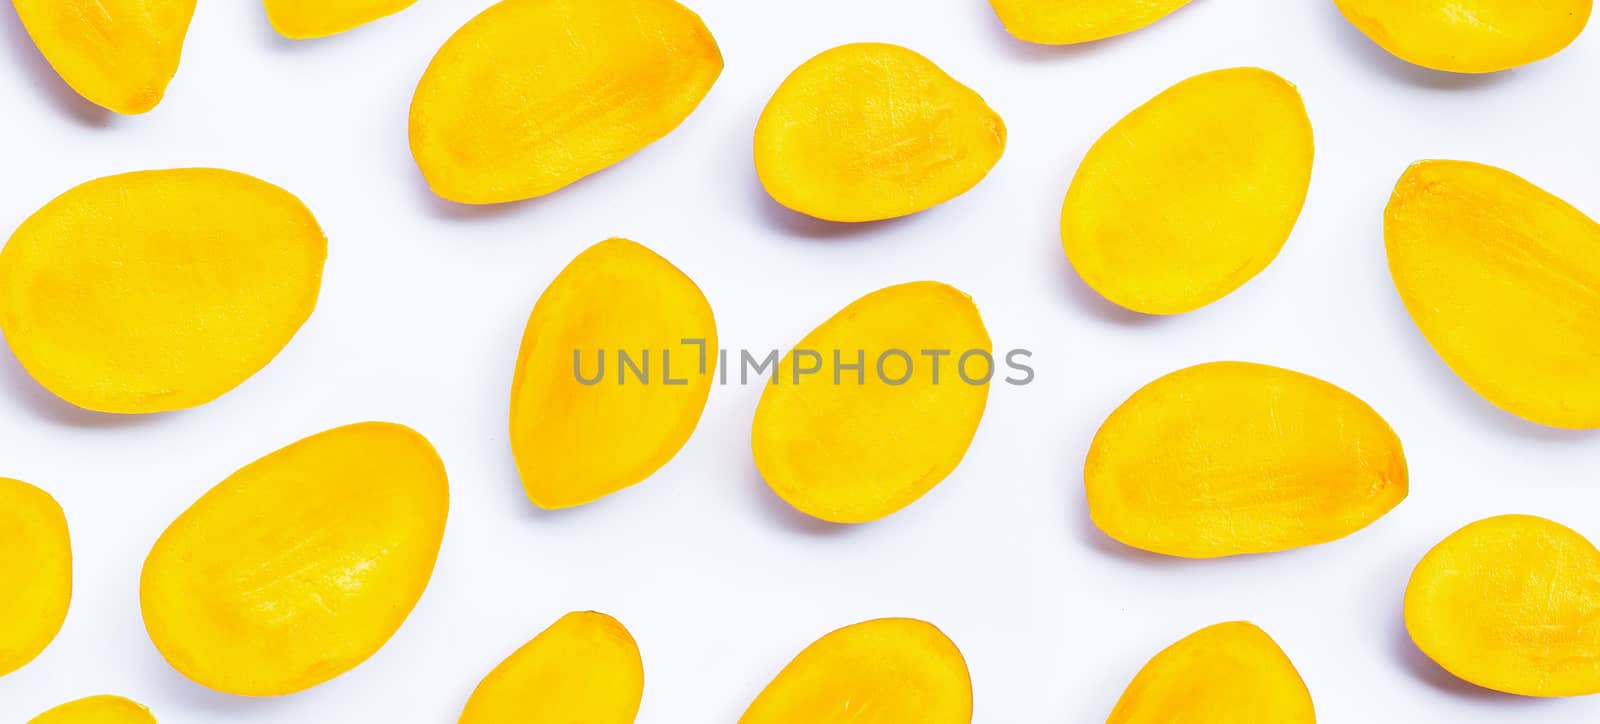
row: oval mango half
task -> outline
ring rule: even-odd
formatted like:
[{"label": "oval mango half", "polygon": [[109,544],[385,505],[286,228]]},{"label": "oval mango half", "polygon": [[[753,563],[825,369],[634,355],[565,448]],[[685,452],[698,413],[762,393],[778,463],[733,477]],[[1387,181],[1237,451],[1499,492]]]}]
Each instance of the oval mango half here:
[{"label": "oval mango half", "polygon": [[0,478],[0,581],[5,582],[0,588],[0,677],[14,672],[34,660],[56,636],[64,623],[72,594],[72,555],[67,523],[62,509],[48,493],[21,481]]},{"label": "oval mango half", "polygon": [[1390,270],[1402,301],[1425,338],[1445,362],[1477,393],[1506,411],[1539,424],[1568,429],[1600,429],[1600,225],[1556,196],[1503,169],[1461,161],[1422,161],[1409,168],[1397,184],[1385,215],[1385,238]]},{"label": "oval mango half", "polygon": [[476,688],[459,720],[460,724],[508,724],[514,722],[581,722],[585,724],[633,724],[643,697],[644,673],[641,657],[634,639],[622,624],[608,615],[592,612],[575,612],[564,616],[498,665]]},{"label": "oval mango half", "polygon": [[123,697],[108,695],[100,695],[74,701],[58,706],[30,720],[27,724],[156,724],[156,720],[146,707]]},{"label": "oval mango half", "polygon": [[1230,622],[1207,627],[1181,640],[1156,655],[1136,674],[1108,718],[1106,724],[1170,724],[1176,722],[1227,722],[1231,724],[1312,724],[1316,721],[1312,699],[1306,685],[1290,659],[1264,631],[1248,622]]},{"label": "oval mango half", "polygon": [[1188,4],[1190,0],[1024,0],[990,0],[993,8],[1008,31],[1018,39],[1039,44],[1062,45],[1081,43],[1108,38],[1141,29],[1162,19]]},{"label": "oval mango half", "polygon": [[292,39],[311,39],[335,35],[399,12],[413,5],[417,0],[265,0],[265,7],[270,24],[282,35]]},{"label": "oval mango half", "polygon": [[856,43],[830,49],[803,63],[782,82],[760,115],[754,137],[754,162],[759,179],[774,201],[794,211],[828,221],[861,222],[896,218],[922,211],[961,195],[978,184],[998,162],[1005,148],[1006,129],[1002,120],[975,91],[961,84],[927,58],[904,47],[880,43]]},{"label": "oval mango half", "polygon": [[298,692],[329,680],[357,666],[380,649],[407,618],[429,581],[440,546],[448,507],[448,488],[443,465],[429,441],[407,427],[386,423],[361,423],[319,433],[261,458],[226,478],[175,520],[159,538],[144,563],[139,595],[147,631],[159,651],[174,668],[199,684],[221,692],[249,696],[274,696]]},{"label": "oval mango half", "polygon": [[1593,12],[1593,0],[1360,0],[1336,0],[1336,4],[1347,20],[1383,49],[1410,63],[1435,70],[1476,74],[1496,72],[1539,61],[1562,51],[1580,35]]},{"label": "oval mango half", "polygon": [[692,114],[720,74],[724,64],[715,40],[697,15],[673,0],[503,0],[467,23],[447,41],[430,63],[416,90],[410,113],[410,145],[418,166],[431,188],[444,199],[469,204],[501,203],[546,195],[618,162],[668,134]]},{"label": "oval mango half", "polygon": [[1090,515],[1096,526],[1115,540],[1142,550],[1191,559],[1274,552],[1332,541],[1352,533],[1379,519],[1408,495],[1408,469],[1399,439],[1381,416],[1357,397],[1324,381],[1288,370],[1250,363],[1218,362],[1184,369],[1160,378],[1136,392],[1105,421],[1092,442],[1084,473]]},{"label": "oval mango half", "polygon": [[1256,68],[1238,68],[1204,73],[1176,84],[1121,120],[1092,146],[1077,171],[1064,202],[1060,227],[1065,253],[1083,280],[1109,301],[1143,314],[1168,315],[1193,311],[1230,294],[1268,266],[1279,253],[1295,225],[1309,189],[1314,152],[1313,130],[1297,88],[1273,73]]},{"label": "oval mango half", "polygon": [[132,115],[146,113],[158,105],[176,72],[187,32],[196,7],[196,0],[12,0],[21,22],[46,60],[69,86],[90,102],[121,114]]}]

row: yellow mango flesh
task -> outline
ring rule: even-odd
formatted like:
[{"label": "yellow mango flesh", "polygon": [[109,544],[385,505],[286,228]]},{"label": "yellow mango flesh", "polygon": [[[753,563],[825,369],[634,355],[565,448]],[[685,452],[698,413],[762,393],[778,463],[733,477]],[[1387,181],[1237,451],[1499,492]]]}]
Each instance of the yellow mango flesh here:
[{"label": "yellow mango flesh", "polygon": [[1081,43],[1112,37],[1143,28],[1160,20],[1188,4],[1192,0],[989,0],[1007,30],[1019,39],[1034,43],[1060,45]]},{"label": "yellow mango flesh", "polygon": [[13,672],[35,659],[55,637],[64,622],[72,593],[72,556],[67,524],[62,509],[50,495],[32,485],[0,477],[0,653],[0,677]]},{"label": "yellow mango flesh", "polygon": [[94,180],[63,193],[27,219],[0,252],[0,326],[19,362],[42,386],[76,406],[103,412],[133,414],[190,408],[209,402],[243,382],[275,357],[312,313],[319,291],[328,243],[310,211],[290,193],[253,177],[216,169],[184,169],[132,173]]},{"label": "yellow mango flesh", "polygon": [[1600,428],[1600,225],[1560,199],[1509,172],[1482,164],[1454,161],[1422,161],[1410,167],[1398,183],[1386,212],[1385,234],[1390,270],[1400,296],[1419,329],[1443,360],[1477,393],[1510,413],[1547,426],[1575,429]]},{"label": "yellow mango flesh", "polygon": [[1558,53],[1579,37],[1593,11],[1593,0],[1334,0],[1345,17],[1375,43],[1404,61],[1435,70],[1475,74],[1495,72],[1531,63]]},{"label": "yellow mango flesh", "polygon": [[1311,695],[1290,659],[1264,631],[1247,622],[1230,622],[1207,627],[1175,643],[1152,658],[1132,680],[1107,720],[1107,724],[1174,724],[1179,722],[1205,724],[1312,724],[1316,721]]},{"label": "yellow mango flesh", "polygon": [[1404,614],[1409,635],[1423,653],[1452,674],[1478,686],[1512,694],[1539,697],[1565,697],[1600,693],[1600,551],[1580,534],[1553,521],[1530,516],[1510,515],[1478,521],[1452,534],[1426,554],[1413,573],[1405,593]]},{"label": "yellow mango flesh", "polygon": [[906,216],[946,202],[977,185],[999,161],[1006,143],[1005,123],[976,92],[956,81],[926,57],[903,47],[878,43],[859,43],[832,48],[805,62],[783,81],[761,114],[755,133],[754,160],[759,179],[773,199],[789,209],[827,221],[862,222]]},{"label": "yellow mango flesh", "polygon": [[293,39],[310,39],[335,35],[399,12],[411,6],[417,0],[265,0],[265,7],[270,22],[281,35]]},{"label": "yellow mango flesh", "polygon": [[1309,188],[1314,152],[1312,128],[1298,90],[1279,76],[1254,67],[1209,72],[1180,82],[1122,119],[1093,145],[1077,171],[1064,202],[1060,229],[1066,255],[1084,281],[1109,301],[1139,313],[1165,315],[1189,312],[1228,295],[1259,273],[1276,257],[1295,226]]},{"label": "yellow mango flesh", "polygon": [[[991,355],[991,342],[975,304],[964,292],[938,282],[917,282],[883,289],[858,299],[809,334],[781,360],[758,405],[753,424],[753,454],[758,469],[774,493],[807,515],[835,523],[864,523],[886,517],[920,498],[956,469],[975,436],[987,402],[991,367],[979,355]],[[938,363],[921,353],[925,350],[950,350]],[[960,359],[972,353],[965,366],[972,384],[960,376]]]},{"label": "yellow mango flesh", "polygon": [[696,14],[673,0],[502,0],[466,24],[436,54],[418,85],[410,111],[410,142],[415,159],[431,188],[444,199],[471,204],[501,203],[546,195],[618,162],[673,131],[696,108],[720,74],[724,63],[713,37]]},{"label": "yellow mango flesh", "polygon": [[1201,558],[1273,552],[1332,541],[1355,532],[1383,516],[1408,495],[1408,471],[1400,441],[1386,422],[1364,402],[1334,385],[1293,371],[1249,363],[1221,362],[1192,367],[1164,376],[1136,392],[1107,419],[1093,440],[1084,470],[1090,518],[1109,536],[1129,546],[1166,555]]},{"label": "yellow mango flesh", "polygon": [[160,102],[177,69],[196,0],[12,0],[19,17],[41,53],[63,80],[85,99],[117,113],[132,115],[148,112]]},{"label": "yellow mango flesh", "polygon": [[533,503],[548,510],[586,504],[646,479],[675,456],[696,428],[711,388],[718,345],[712,307],[692,280],[662,257],[632,241],[611,238],[581,253],[560,273],[538,300],[526,326],[511,392],[510,426],[511,446],[526,493]]},{"label": "yellow mango flesh", "polygon": [[74,701],[54,708],[30,720],[27,724],[156,724],[156,720],[146,707],[122,697],[107,695],[100,695]]},{"label": "yellow mango flesh", "polygon": [[250,696],[276,696],[301,691],[336,677],[370,657],[395,633],[420,597],[430,577],[439,550],[449,503],[445,469],[429,442],[411,429],[390,423],[360,423],[323,432],[267,455],[226,478],[175,520],[156,542],[142,570],[140,597],[146,629],[159,651],[173,667],[199,684],[221,692]]},{"label": "yellow mango flesh", "polygon": [[610,616],[593,612],[568,613],[497,666],[476,688],[459,720],[460,724],[511,724],[515,722],[541,722],[583,724],[633,724],[642,699],[644,674],[639,650],[628,630]]},{"label": "yellow mango flesh", "polygon": [[839,629],[814,642],[793,659],[759,695],[739,720],[739,724],[968,724],[973,718],[973,696],[969,671],[960,650],[937,628],[926,622],[909,619],[877,619]]}]

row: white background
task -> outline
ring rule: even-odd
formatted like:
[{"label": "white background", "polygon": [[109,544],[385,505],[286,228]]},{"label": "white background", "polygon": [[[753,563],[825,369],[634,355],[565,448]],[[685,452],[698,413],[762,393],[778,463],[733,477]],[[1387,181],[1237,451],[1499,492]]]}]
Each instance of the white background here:
[{"label": "white background", "polygon": [[[320,306],[278,360],[226,397],[193,412],[121,419],[74,410],[42,390],[0,349],[0,473],[46,487],[66,508],[74,539],[77,591],[63,632],[39,660],[0,681],[0,721],[19,722],[68,699],[110,691],[147,703],[164,724],[452,721],[482,674],[565,611],[596,608],[619,617],[640,642],[648,675],[640,722],[730,722],[794,653],[830,629],[873,617],[910,616],[934,621],[958,643],[972,667],[979,723],[1102,722],[1127,681],[1157,649],[1206,624],[1244,618],[1264,626],[1296,661],[1324,722],[1595,722],[1600,700],[1534,701],[1489,694],[1455,681],[1413,650],[1400,623],[1400,596],[1412,565],[1442,536],[1477,518],[1511,511],[1547,515],[1600,539],[1600,435],[1547,431],[1499,412],[1473,394],[1431,353],[1402,308],[1384,266],[1380,215],[1394,182],[1410,161],[1437,156],[1502,164],[1593,213],[1600,210],[1600,30],[1549,62],[1483,79],[1430,73],[1389,57],[1344,22],[1329,0],[1204,0],[1137,34],[1077,48],[1032,47],[1008,37],[983,0],[691,0],[720,42],[728,67],[700,109],[671,136],[615,167],[544,199],[485,210],[450,205],[427,192],[406,148],[407,107],[416,81],[437,46],[490,0],[423,0],[401,15],[332,39],[299,43],[276,38],[255,1],[202,2],[168,99],[147,117],[114,118],[75,97],[41,60],[9,9],[0,12],[0,223],[8,230],[61,191],[90,178],[138,169],[210,164],[255,174],[299,194],[326,227],[331,249]],[[615,234],[647,243],[694,277],[711,300],[727,347],[784,348],[858,295],[908,279],[943,279],[973,294],[999,348],[1032,348],[1039,379],[1026,388],[995,385],[984,425],[960,469],[921,502],[881,522],[845,529],[809,521],[772,496],[752,468],[748,427],[760,387],[715,388],[700,427],[681,455],[647,483],[575,511],[540,513],[523,498],[505,437],[508,390],[522,326],[541,289],[582,248]],[[255,701],[209,692],[172,671],[148,642],[137,607],[137,572],[150,545],[173,517],[234,469],[301,436],[367,418],[405,422],[433,439],[451,472],[453,508],[437,572],[413,616],[376,657],[347,675],[300,695]],[[1237,358],[1291,367],[1343,385],[1375,406],[1402,435],[1412,469],[1412,496],[1385,519],[1343,542],[1284,554],[1209,562],[1166,560],[1119,547],[1093,530],[1084,511],[1080,463],[1103,417],[1142,383],[1185,365]],[[1238,65],[1263,65],[1299,84],[1317,130],[1318,156],[1309,202],[1282,256],[1255,280],[1218,304],[1181,318],[1141,319],[1107,305],[1079,283],[1058,246],[1058,207],[1076,165],[1098,134],[1162,88],[1197,72]],[[904,43],[982,93],[1010,126],[1008,152],[986,181],[960,199],[906,220],[854,227],[811,221],[776,207],[754,179],[749,139],[760,108],[791,68],[823,49],[863,39]]]}]

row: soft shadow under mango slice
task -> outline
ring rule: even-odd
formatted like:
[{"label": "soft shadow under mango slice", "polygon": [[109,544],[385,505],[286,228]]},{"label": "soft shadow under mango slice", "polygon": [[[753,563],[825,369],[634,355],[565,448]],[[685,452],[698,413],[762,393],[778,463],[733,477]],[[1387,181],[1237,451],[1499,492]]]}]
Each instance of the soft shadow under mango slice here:
[{"label": "soft shadow under mango slice", "polygon": [[526,722],[601,724],[631,724],[635,719],[643,696],[644,674],[640,653],[633,638],[622,624],[608,615],[592,612],[568,613],[498,665],[474,690],[458,723],[463,724],[519,724]]},{"label": "soft shadow under mango slice", "polygon": [[0,477],[0,677],[16,671],[36,658],[58,634],[68,610],[72,591],[72,555],[67,523],[61,508],[49,494],[29,484]]},{"label": "soft shadow under mango slice", "polygon": [[1192,0],[990,0],[991,4],[1008,31],[1021,40],[1040,44],[1063,45],[1094,41],[1134,31],[1155,23],[1188,4]]},{"label": "soft shadow under mango slice", "polygon": [[696,14],[673,0],[503,0],[467,23],[439,50],[419,83],[410,111],[410,139],[413,155],[430,187],[444,199],[469,204],[501,203],[545,195],[618,162],[671,132],[695,110],[721,72],[724,62],[713,37]]},{"label": "soft shadow under mango slice", "polygon": [[1566,697],[1600,693],[1600,551],[1580,534],[1553,521],[1531,516],[1509,515],[1480,520],[1450,535],[1425,555],[1413,573],[1404,597],[1405,623],[1412,639],[1423,653],[1455,676],[1479,686],[1511,694],[1536,697]]},{"label": "soft shadow under mango slice", "polygon": [[110,695],[99,695],[78,700],[58,706],[30,720],[27,724],[156,724],[156,720],[146,707],[128,699]]},{"label": "soft shadow under mango slice", "polygon": [[146,629],[159,651],[174,668],[201,685],[226,693],[250,696],[277,696],[305,690],[350,670],[380,650],[407,617],[428,584],[440,546],[449,505],[445,468],[428,440],[405,426],[371,422],[341,427],[306,438],[255,461],[219,483],[172,523],[152,548],[141,573],[140,598]]},{"label": "soft shadow under mango slice", "polygon": [[948,201],[977,185],[997,163],[1005,148],[1006,130],[1003,121],[976,92],[956,81],[926,57],[903,47],[879,43],[858,43],[833,48],[807,61],[783,81],[763,111],[755,131],[754,160],[759,179],[774,200],[795,211],[828,221],[861,222],[906,216]]},{"label": "soft shadow under mango slice", "polygon": [[1574,429],[1600,428],[1600,225],[1554,195],[1503,169],[1461,161],[1422,161],[1408,169],[1395,188],[1385,216],[1385,234],[1390,270],[1400,296],[1421,332],[1445,362],[1477,393],[1510,413],[1547,426]]},{"label": "soft shadow under mango slice", "polygon": [[1139,313],[1165,315],[1189,312],[1225,297],[1259,273],[1277,256],[1295,226],[1309,188],[1314,152],[1313,130],[1297,89],[1281,77],[1258,68],[1237,68],[1201,74],[1175,85],[1125,117],[1095,143],[1081,163],[1064,202],[1060,228],[1066,255],[1084,281],[1108,300]]},{"label": "soft shadow under mango slice", "polygon": [[399,12],[411,6],[417,0],[265,0],[265,7],[270,22],[281,35],[293,39],[309,39],[325,37],[341,33]]},{"label": "soft shadow under mango slice", "polygon": [[1478,74],[1495,72],[1521,66],[1552,56],[1571,44],[1581,33],[1592,13],[1594,0],[1334,0],[1345,17],[1376,44],[1405,61],[1434,70]]},{"label": "soft shadow under mango slice", "polygon": [[969,724],[973,715],[973,696],[970,676],[965,660],[955,644],[933,625],[919,620],[897,618],[872,620],[836,630],[806,647],[766,687],[738,721],[743,724]]},{"label": "soft shadow under mango slice", "polygon": [[65,82],[86,99],[117,113],[132,115],[148,112],[160,102],[177,69],[196,0],[13,0],[20,20],[42,54]]},{"label": "soft shadow under mango slice", "polygon": [[1277,644],[1261,629],[1247,622],[1229,622],[1208,627],[1186,637],[1156,655],[1136,674],[1107,720],[1107,724],[1311,724],[1316,720],[1311,696],[1294,665]]},{"label": "soft shadow under mango slice", "polygon": [[1329,383],[1288,370],[1250,363],[1220,362],[1188,368],[1160,378],[1135,393],[1108,418],[1093,440],[1084,470],[1090,516],[1103,532],[1126,545],[1166,555],[1199,558],[1273,552],[1331,541],[1353,533],[1380,518],[1408,495],[1408,473],[1401,443],[1384,419],[1358,398]]}]

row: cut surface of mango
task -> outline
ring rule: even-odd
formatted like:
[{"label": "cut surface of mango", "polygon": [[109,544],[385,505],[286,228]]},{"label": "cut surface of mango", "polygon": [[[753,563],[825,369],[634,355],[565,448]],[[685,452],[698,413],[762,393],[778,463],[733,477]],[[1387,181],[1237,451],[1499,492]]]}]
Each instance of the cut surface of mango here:
[{"label": "cut surface of mango", "polygon": [[926,57],[903,47],[879,43],[859,43],[832,48],[805,62],[784,80],[764,109],[755,131],[754,158],[758,178],[775,201],[795,211],[829,221],[854,222],[880,220],[913,214],[952,199],[977,185],[1001,158],[1006,142],[1005,124],[977,93],[956,81]]},{"label": "cut surface of mango", "polygon": [[1405,623],[1412,639],[1423,653],[1455,676],[1481,687],[1523,696],[1558,697],[1600,694],[1600,551],[1579,533],[1547,519],[1522,515],[1509,515],[1480,520],[1450,535],[1425,555],[1412,574],[1404,599]]},{"label": "cut surface of mango", "polygon": [[1293,230],[1309,189],[1314,152],[1312,127],[1297,89],[1278,75],[1258,68],[1236,68],[1205,73],[1176,84],[1121,120],[1093,145],[1076,172],[1062,208],[1061,231],[1065,253],[1085,283],[1112,302],[1136,312],[1161,315],[1185,313],[1219,300],[1249,281],[1276,257]]},{"label": "cut surface of mango", "polygon": [[968,666],[956,645],[932,624],[912,619],[894,618],[868,621],[839,629],[814,642],[793,659],[760,694],[738,721],[742,724],[969,724],[973,715],[973,694]]},{"label": "cut surface of mango", "polygon": [[156,720],[146,707],[123,697],[108,695],[99,695],[70,702],[54,708],[30,720],[27,724],[156,724]]},{"label": "cut surface of mango", "polygon": [[310,39],[335,35],[399,12],[411,6],[417,0],[264,0],[269,21],[280,34],[291,39]]},{"label": "cut surface of mango", "polygon": [[1264,631],[1249,622],[1230,622],[1207,627],[1181,640],[1156,655],[1136,674],[1107,720],[1107,724],[1173,724],[1178,722],[1202,724],[1314,724],[1316,719],[1311,695],[1290,659]]},{"label": "cut surface of mango", "polygon": [[1103,532],[1126,545],[1166,555],[1199,558],[1273,552],[1331,541],[1353,533],[1380,518],[1408,495],[1408,469],[1399,438],[1381,416],[1358,398],[1327,382],[1288,370],[1250,363],[1218,362],[1184,369],[1156,380],[1135,393],[1106,420],[1092,442],[1084,473],[1090,516]]},{"label": "cut surface of mango", "polygon": [[1007,30],[1019,39],[1040,44],[1063,45],[1094,41],[1134,31],[1155,23],[1188,4],[1192,0],[989,0]]},{"label": "cut surface of mango", "polygon": [[107,413],[151,413],[196,407],[223,395],[262,368],[277,355],[309,317],[317,301],[327,249],[326,238],[309,210],[289,192],[250,176],[216,168],[135,172],[91,181],[61,194],[23,222],[0,252],[0,328],[21,365],[45,388],[78,407]]},{"label": "cut surface of mango", "polygon": [[146,628],[158,650],[174,668],[199,684],[221,692],[250,696],[275,696],[301,691],[336,677],[372,656],[399,628],[427,586],[439,550],[449,503],[445,469],[430,443],[411,429],[390,423],[361,423],[319,433],[261,458],[225,479],[174,521],[156,542],[143,567],[139,594]]},{"label": "cut surface of mango", "polygon": [[718,344],[711,305],[693,281],[661,256],[632,241],[611,238],[584,251],[563,270],[539,298],[526,327],[511,392],[510,430],[512,450],[529,500],[546,509],[566,508],[588,503],[646,479],[676,455],[694,431],[709,396]]},{"label": "cut surface of mango", "polygon": [[721,72],[724,62],[712,35],[694,12],[672,0],[503,0],[467,23],[437,52],[418,85],[410,111],[410,142],[415,159],[431,188],[444,199],[469,204],[501,203],[546,195],[626,158],[674,130],[697,107]]},{"label": "cut surface of mango", "polygon": [[1477,74],[1495,72],[1528,64],[1559,53],[1579,36],[1593,12],[1593,0],[1336,0],[1337,7],[1351,23],[1386,51],[1410,63],[1435,70]]},{"label": "cut surface of mango", "polygon": [[642,701],[644,678],[642,661],[635,640],[621,623],[608,615],[592,612],[575,612],[564,616],[498,665],[475,689],[460,719],[460,724],[510,724],[514,722],[550,722],[554,724],[632,724]]},{"label": "cut surface of mango", "polygon": [[1409,168],[1397,184],[1385,216],[1385,238],[1390,270],[1400,297],[1421,332],[1444,361],[1477,393],[1510,413],[1547,426],[1575,429],[1600,428],[1600,225],[1557,197],[1505,170],[1465,161],[1422,161]]},{"label": "cut surface of mango", "polygon": [[132,115],[148,112],[160,102],[177,69],[196,0],[13,0],[18,16],[43,56],[69,86],[85,99],[117,113]]},{"label": "cut surface of mango", "polygon": [[72,554],[67,524],[63,511],[51,496],[38,488],[16,480],[0,478],[0,662],[0,677],[13,672],[35,659],[49,644],[60,630],[68,610],[72,591]]}]

